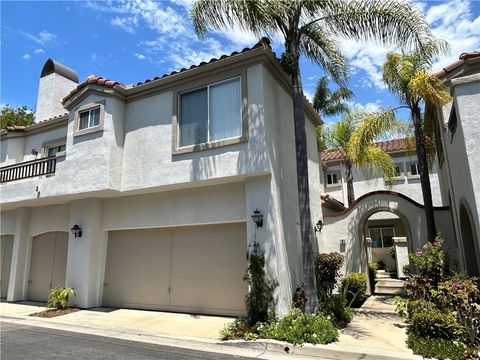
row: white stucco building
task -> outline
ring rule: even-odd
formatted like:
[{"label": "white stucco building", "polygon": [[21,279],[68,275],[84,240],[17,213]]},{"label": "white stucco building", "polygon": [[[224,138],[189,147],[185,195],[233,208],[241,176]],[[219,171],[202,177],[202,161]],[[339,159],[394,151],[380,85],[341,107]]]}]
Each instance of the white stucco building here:
[{"label": "white stucco building", "polygon": [[[10,128],[1,132],[1,181],[2,297],[9,301],[46,300],[50,287],[67,285],[77,290],[76,305],[85,308],[103,305],[229,315],[243,314],[247,286],[243,280],[248,244],[256,239],[265,251],[268,277],[280,280],[276,296],[278,314],[290,309],[293,290],[302,283],[302,260],[299,223],[291,85],[269,46],[268,40],[263,39],[252,48],[134,85],[125,85],[93,75],[79,85],[74,71],[52,60],[47,61],[41,74],[37,110],[44,117],[34,126]],[[322,219],[319,157],[314,130],[320,121],[310,104],[306,103],[310,189],[312,220]],[[257,208],[263,216],[263,226],[257,228],[250,217]],[[76,237],[71,230],[75,224],[81,228],[82,236]]]}]

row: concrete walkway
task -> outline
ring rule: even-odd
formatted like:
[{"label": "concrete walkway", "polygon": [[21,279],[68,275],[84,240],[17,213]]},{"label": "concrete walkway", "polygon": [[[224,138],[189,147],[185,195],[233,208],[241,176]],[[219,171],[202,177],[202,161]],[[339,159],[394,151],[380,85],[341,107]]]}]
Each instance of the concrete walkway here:
[{"label": "concrete walkway", "polygon": [[306,345],[293,347],[286,343],[273,340],[241,341],[222,342],[218,341],[220,331],[226,323],[233,321],[233,318],[213,316],[205,316],[138,310],[100,308],[96,309],[82,310],[62,316],[48,319],[26,316],[44,309],[43,304],[27,303],[0,303],[0,316],[2,321],[103,336],[189,348],[197,348],[204,351],[215,351],[236,354],[240,351],[247,351],[249,356],[259,356],[263,358],[275,358],[286,355],[284,350],[288,349],[290,359],[301,357],[323,359],[382,359],[422,359],[412,354],[405,344],[406,334],[403,326],[403,320],[394,313],[393,297],[371,296],[362,308],[355,311],[353,321],[344,329],[340,331],[339,342],[327,345]]}]

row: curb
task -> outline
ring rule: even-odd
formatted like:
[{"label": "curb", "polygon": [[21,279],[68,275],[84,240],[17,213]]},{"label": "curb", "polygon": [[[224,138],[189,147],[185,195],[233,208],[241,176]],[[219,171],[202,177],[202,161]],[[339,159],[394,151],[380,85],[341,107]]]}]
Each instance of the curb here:
[{"label": "curb", "polygon": [[98,327],[65,323],[51,319],[38,318],[22,315],[0,315],[0,321],[22,325],[74,332],[89,335],[168,346],[192,349],[225,354],[240,355],[254,357],[269,359],[268,354],[290,354],[308,358],[313,358],[347,360],[391,360],[395,359],[404,360],[415,360],[422,359],[421,357],[400,352],[383,351],[364,348],[341,346],[337,344],[323,345],[317,345],[307,344],[300,346],[281,341],[264,339],[252,341],[236,340],[222,341],[202,338],[175,336],[129,328],[118,328]]}]

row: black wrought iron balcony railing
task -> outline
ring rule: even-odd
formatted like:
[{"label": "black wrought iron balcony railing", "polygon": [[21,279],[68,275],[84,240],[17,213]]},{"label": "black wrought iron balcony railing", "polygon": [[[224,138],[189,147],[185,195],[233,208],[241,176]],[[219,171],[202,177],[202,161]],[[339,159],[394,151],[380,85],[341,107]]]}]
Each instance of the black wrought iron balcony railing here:
[{"label": "black wrought iron balcony railing", "polygon": [[38,159],[14,164],[6,166],[0,168],[0,182],[3,183],[17,180],[51,174],[55,173],[56,167],[56,159],[55,155],[50,157]]}]

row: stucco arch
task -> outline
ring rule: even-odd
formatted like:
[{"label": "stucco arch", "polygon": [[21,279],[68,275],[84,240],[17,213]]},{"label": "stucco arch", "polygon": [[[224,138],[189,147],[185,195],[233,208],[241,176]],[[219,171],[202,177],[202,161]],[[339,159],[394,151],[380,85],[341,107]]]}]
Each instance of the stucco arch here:
[{"label": "stucco arch", "polygon": [[465,269],[470,276],[474,276],[479,275],[478,253],[479,253],[478,245],[474,243],[478,239],[470,206],[466,200],[463,197],[459,202],[459,210],[460,231],[464,263]]},{"label": "stucco arch", "polygon": [[[404,224],[411,251],[424,245],[427,241],[427,232],[424,206],[416,202],[403,194],[390,191],[374,191],[366,194],[357,199],[349,208],[341,212],[325,216],[325,233],[323,237],[323,242],[320,246],[322,252],[339,251],[339,240],[344,239],[346,244],[345,249],[346,263],[344,267],[344,272],[368,272],[367,249],[364,234],[364,227],[367,219],[376,212],[383,211],[388,211],[398,215]],[[434,211],[438,230],[452,240],[448,243],[454,243],[451,221],[449,214],[449,207],[435,207]],[[452,247],[447,244],[447,248]]]}]

